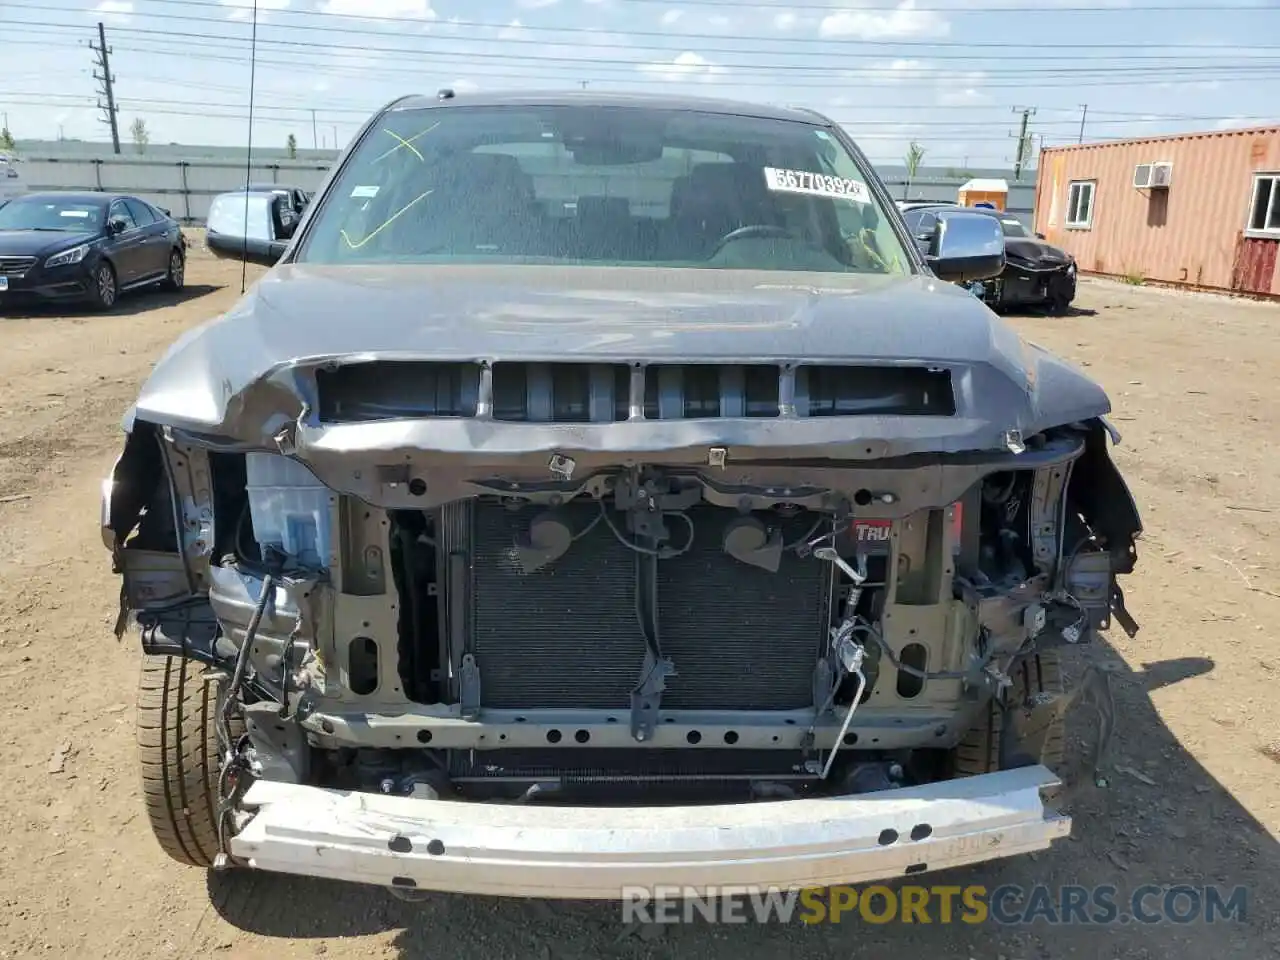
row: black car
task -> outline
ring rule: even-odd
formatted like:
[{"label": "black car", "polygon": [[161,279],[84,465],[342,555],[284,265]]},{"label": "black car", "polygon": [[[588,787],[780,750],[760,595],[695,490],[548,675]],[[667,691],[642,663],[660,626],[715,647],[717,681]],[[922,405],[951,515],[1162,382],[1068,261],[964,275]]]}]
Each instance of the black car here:
[{"label": "black car", "polygon": [[[998,277],[965,285],[992,308],[1025,307],[1042,307],[1052,314],[1061,315],[1067,311],[1076,294],[1077,272],[1075,260],[1070,254],[1043,241],[1041,237],[1031,234],[1016,217],[998,210],[985,208],[963,208],[999,219],[1005,238],[1005,268]],[[939,210],[955,210],[957,205],[944,202],[900,202],[899,206],[913,236],[920,244],[933,235]]]},{"label": "black car", "polygon": [[41,192],[16,197],[0,208],[0,310],[23,301],[79,301],[103,310],[112,308],[121,292],[157,283],[173,291],[183,287],[187,243],[179,224],[167,212],[133,196],[103,193]]}]

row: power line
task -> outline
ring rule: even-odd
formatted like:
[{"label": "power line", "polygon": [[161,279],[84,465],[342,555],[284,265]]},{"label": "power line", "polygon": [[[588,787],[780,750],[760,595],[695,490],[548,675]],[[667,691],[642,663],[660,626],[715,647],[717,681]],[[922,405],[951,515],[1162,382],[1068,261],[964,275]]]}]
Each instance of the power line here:
[{"label": "power line", "polygon": [[[341,44],[291,39],[261,39],[258,43],[294,50],[324,50],[346,55],[363,56],[373,52],[415,56],[429,54],[435,62],[455,62],[473,66],[476,60],[501,62],[558,64],[571,67],[579,74],[586,67],[596,70],[648,68],[655,71],[665,69],[686,73],[699,71],[680,70],[681,65],[670,61],[588,58],[492,52],[488,50],[451,53],[397,46],[389,47],[362,43],[357,48]],[[1242,63],[1234,56],[1228,64],[1188,64],[1182,59],[1165,65],[1086,67],[1053,66],[1044,68],[992,69],[982,72],[1000,76],[1056,76],[1129,74],[1133,76],[1166,74],[1179,75],[1202,72],[1229,71],[1233,74],[1280,69],[1280,57]],[[792,75],[857,80],[857,71],[846,67],[823,67],[804,64],[718,61],[701,65],[714,79],[716,69],[735,71],[736,75],[767,75],[780,72]],[[197,45],[216,43],[220,48],[227,44],[244,45],[244,37],[210,35],[201,33],[137,28],[118,28],[117,32],[146,37],[181,38]],[[32,21],[0,21],[19,26],[35,26],[62,29],[67,25]],[[145,51],[185,57],[188,51]],[[757,51],[725,50],[718,52],[750,54]],[[938,59],[983,59],[953,55]],[[421,67],[410,71],[421,77]],[[728,77],[728,82],[737,85],[739,80]],[[1142,57],[1124,57],[1126,62]],[[378,72],[392,68],[379,66]],[[895,76],[910,71],[895,71]],[[928,77],[937,75],[930,70]]]},{"label": "power line", "polygon": [[96,47],[90,40],[90,48],[95,54],[95,66],[101,70],[101,74],[93,73],[94,78],[99,81],[101,95],[105,97],[106,103],[98,102],[99,109],[103,111],[105,120],[110,128],[114,153],[118,155],[121,153],[118,130],[117,113],[113,92],[114,77],[110,70],[109,55],[111,51],[106,42],[104,24],[100,21],[97,25],[98,42]]},{"label": "power line", "polygon": [[[360,106],[328,106],[322,110],[309,106],[258,100],[259,107],[280,112],[291,111],[302,115],[291,119],[301,122],[310,116],[314,124],[317,112],[325,115],[346,114],[353,119],[362,120],[380,108],[385,101],[371,102]],[[933,127],[951,129],[990,128],[990,120],[922,120],[903,122],[898,117],[835,118],[834,122],[843,125],[897,125],[913,129]],[[1216,121],[1228,119],[1254,119],[1265,121],[1266,117],[1190,116],[1167,115],[1163,116],[1125,115],[1114,119],[1095,119],[1095,125],[1122,125],[1183,120]],[[82,95],[45,93],[41,91],[10,91],[10,98],[14,95],[31,98],[23,102],[38,105],[65,105],[76,104],[90,99]],[[165,99],[164,104],[169,108],[192,107],[192,111],[177,111],[181,116],[201,116],[211,109],[238,109],[241,104],[220,102]],[[117,98],[118,105],[134,105],[151,109],[152,98]],[[1039,127],[1076,127],[1075,119],[1040,120]],[[1036,115],[1041,108],[1033,108],[1030,115]],[[927,109],[938,109],[934,106],[919,105]],[[223,91],[238,92],[222,86]],[[9,98],[6,102],[19,102]],[[1014,107],[1014,113],[1022,109]]]},{"label": "power line", "polygon": [[[911,6],[910,11],[959,14],[974,13],[1023,13],[1043,15],[1052,12],[1080,13],[1085,12],[1108,13],[1122,13],[1152,11],[1212,11],[1237,10],[1271,13],[1275,8],[1245,3],[1241,4],[1198,4],[1176,5],[1159,4],[1121,7],[1096,5],[1046,8],[1041,4],[997,6]],[[770,8],[775,6],[766,0],[679,0],[680,5],[692,6]],[[848,6],[787,2],[786,7],[791,10],[809,10],[836,13],[848,10]],[[898,8],[894,5],[882,7],[853,7],[856,12],[875,12],[890,13]],[[673,0],[621,0],[626,3],[653,4],[669,4]]]},{"label": "power line", "polygon": [[[619,32],[632,36],[664,39],[669,44],[648,49],[676,49],[669,45],[685,39],[765,42],[805,45],[943,48],[1027,50],[1028,43],[1009,41],[956,41],[925,39],[880,39],[780,37],[776,35],[709,33],[679,33],[668,31],[627,29]],[[1208,50],[1223,58],[1237,59],[1243,50],[1280,51],[1278,44],[1245,44],[1228,46],[1209,43],[1154,44],[1138,41],[1100,42],[1054,43],[1054,50],[1114,50],[1131,51],[1155,46],[1171,50]],[[467,28],[526,33],[562,33],[577,37],[616,32],[577,27],[556,27],[458,19],[448,21],[449,29]],[[279,16],[364,21],[402,27],[411,20],[404,18],[285,8],[272,13]],[[389,32],[346,25],[291,25],[287,29],[387,37]],[[233,26],[234,22],[222,17],[175,13],[148,13],[147,18]],[[150,0],[158,4],[226,11],[226,5],[205,0]],[[7,7],[44,12],[47,6],[39,0],[9,0]],[[503,43],[549,45],[556,41],[508,36],[497,40]],[[590,44],[598,48],[647,49],[639,45],[604,42]],[[1013,59],[1041,60],[1055,58],[1033,50]],[[1073,54],[1055,59],[1111,59]],[[449,36],[423,36],[424,41],[450,41]],[[132,32],[160,32],[120,26],[116,30]],[[776,54],[783,51],[734,50],[734,52]],[[581,45],[576,38],[561,45]],[[982,59],[974,56],[962,56],[955,59]],[[494,38],[471,38],[491,43]],[[858,12],[868,12],[869,8],[857,7]],[[912,12],[920,12],[922,8],[912,7]],[[71,26],[64,24],[46,24],[52,26]]]}]

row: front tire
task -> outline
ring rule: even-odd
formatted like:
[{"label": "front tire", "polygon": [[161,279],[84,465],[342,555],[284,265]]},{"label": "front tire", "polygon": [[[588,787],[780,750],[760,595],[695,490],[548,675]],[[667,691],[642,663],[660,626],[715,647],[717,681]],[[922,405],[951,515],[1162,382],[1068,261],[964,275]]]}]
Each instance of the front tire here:
[{"label": "front tire", "polygon": [[162,286],[165,290],[177,292],[182,290],[185,282],[185,258],[181,249],[175,247],[170,255],[167,275],[162,282]]},{"label": "front tire", "polygon": [[[1003,714],[999,705],[992,701],[952,753],[952,768],[955,776],[971,776],[995,772],[1000,769],[1000,740],[1003,727]],[[1038,652],[1017,664],[1012,675],[1013,685],[1008,691],[1009,700],[1017,703],[1039,693],[1061,694],[1064,690],[1060,651],[1054,647]],[[1065,753],[1065,725],[1062,718],[1057,718],[1045,739],[1042,763],[1055,772],[1061,771]]]},{"label": "front tire", "polygon": [[210,868],[218,851],[217,815],[220,761],[215,722],[218,706],[217,686],[205,679],[201,665],[181,657],[143,655],[137,705],[137,738],[145,809],[153,833],[163,851],[171,858],[186,865]]},{"label": "front tire", "polygon": [[118,298],[118,290],[116,274],[110,263],[103,260],[91,271],[90,280],[89,301],[94,310],[107,311],[113,308]]}]

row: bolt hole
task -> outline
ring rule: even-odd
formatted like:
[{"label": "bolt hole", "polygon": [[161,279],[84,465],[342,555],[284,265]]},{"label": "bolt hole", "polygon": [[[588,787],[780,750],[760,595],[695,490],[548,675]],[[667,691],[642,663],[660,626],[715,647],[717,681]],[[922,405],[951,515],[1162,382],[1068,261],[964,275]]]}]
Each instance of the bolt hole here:
[{"label": "bolt hole", "polygon": [[932,833],[932,827],[926,823],[922,823],[913,827],[910,833],[910,839],[913,841],[919,841],[929,837]]},{"label": "bolt hole", "polygon": [[427,852],[433,856],[440,856],[444,854],[445,850],[443,842],[439,838],[430,840],[427,846]]},{"label": "bolt hole", "polygon": [[433,735],[431,731],[427,729],[420,729],[416,735],[416,739],[421,743],[429,743],[432,741]]},{"label": "bolt hole", "polygon": [[692,745],[696,745],[701,741],[702,737],[701,733],[696,730],[692,730],[687,733],[686,738],[687,742]]},{"label": "bolt hole", "polygon": [[575,741],[580,744],[586,744],[591,738],[590,732],[584,729],[580,729],[575,732],[574,737]]},{"label": "bolt hole", "polygon": [[851,746],[856,744],[858,739],[857,733],[849,732],[843,738],[843,744],[847,746]]},{"label": "bolt hole", "polygon": [[863,506],[868,506],[872,501],[872,495],[870,491],[866,489],[860,489],[854,493],[853,499],[856,505]]},{"label": "bolt hole", "polygon": [[897,831],[890,828],[882,831],[877,839],[880,846],[887,846],[891,845],[897,841],[899,836]]},{"label": "bolt hole", "polygon": [[424,495],[427,490],[427,484],[422,478],[414,478],[409,481],[408,487],[409,493],[415,497]]},{"label": "bolt hole", "polygon": [[546,736],[546,740],[550,743],[554,744],[560,742],[562,738],[562,733],[557,729],[552,729],[547,732]]},{"label": "bolt hole", "polygon": [[614,716],[609,716],[605,719],[607,723],[618,723],[618,718]]},{"label": "bolt hole", "polygon": [[523,716],[516,716],[514,720],[518,723],[523,723],[527,721],[527,718]]},{"label": "bolt hole", "polygon": [[727,731],[724,735],[724,742],[727,744],[732,745],[737,743],[739,739],[739,734],[735,731]]}]

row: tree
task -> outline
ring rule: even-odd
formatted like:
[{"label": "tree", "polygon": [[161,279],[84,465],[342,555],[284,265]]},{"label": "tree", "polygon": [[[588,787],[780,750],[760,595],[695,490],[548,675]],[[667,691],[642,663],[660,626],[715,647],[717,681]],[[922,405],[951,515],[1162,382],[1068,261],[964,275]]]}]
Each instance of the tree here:
[{"label": "tree", "polygon": [[145,120],[139,117],[134,120],[130,129],[132,139],[137,153],[141,154],[145,153],[150,137]]},{"label": "tree", "polygon": [[8,151],[12,151],[16,150],[15,141],[7,125],[0,128],[0,149]]},{"label": "tree", "polygon": [[904,158],[907,174],[906,182],[904,186],[904,200],[909,199],[908,194],[913,181],[916,176],[925,153],[924,149],[917,141],[912,141]]},{"label": "tree", "polygon": [[295,135],[291,133],[287,136],[286,145],[287,154],[289,159],[297,159],[297,141]]}]

